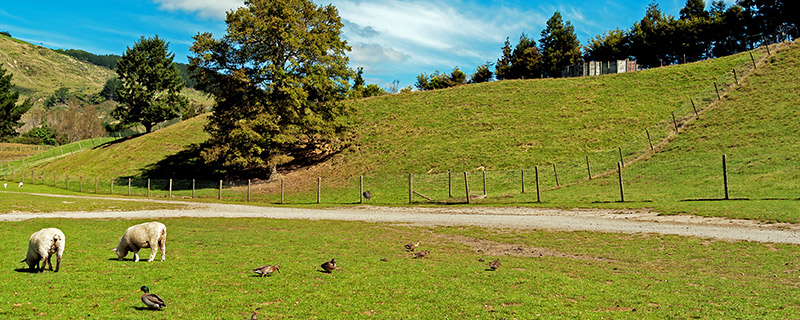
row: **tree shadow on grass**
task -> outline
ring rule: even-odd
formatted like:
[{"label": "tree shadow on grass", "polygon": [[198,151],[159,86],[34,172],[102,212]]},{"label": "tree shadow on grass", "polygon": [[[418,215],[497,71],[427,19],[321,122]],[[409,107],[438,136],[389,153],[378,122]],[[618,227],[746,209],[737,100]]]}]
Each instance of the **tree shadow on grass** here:
[{"label": "tree shadow on grass", "polygon": [[216,180],[224,176],[225,174],[205,163],[201,155],[203,148],[200,144],[192,144],[185,149],[175,154],[170,155],[159,161],[144,168],[142,175],[143,178],[157,179],[164,179],[168,178],[181,179]]}]

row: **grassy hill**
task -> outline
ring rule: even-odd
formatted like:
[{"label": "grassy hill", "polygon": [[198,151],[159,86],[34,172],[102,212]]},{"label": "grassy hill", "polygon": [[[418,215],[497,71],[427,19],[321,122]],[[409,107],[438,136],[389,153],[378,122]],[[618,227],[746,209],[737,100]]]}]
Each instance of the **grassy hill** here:
[{"label": "grassy hill", "polygon": [[114,71],[107,68],[100,67],[90,63],[82,62],[44,47],[35,45],[19,40],[0,35],[0,62],[7,71],[13,75],[13,82],[23,98],[31,98],[40,102],[47,98],[57,89],[61,87],[66,87],[76,91],[83,91],[87,93],[99,92],[107,80],[115,76]]}]

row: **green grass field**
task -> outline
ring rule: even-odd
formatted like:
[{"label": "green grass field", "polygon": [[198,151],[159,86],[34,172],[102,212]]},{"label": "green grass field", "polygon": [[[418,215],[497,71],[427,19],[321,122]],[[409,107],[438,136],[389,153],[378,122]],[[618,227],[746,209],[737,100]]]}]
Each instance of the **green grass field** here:
[{"label": "green grass field", "polygon": [[[261,319],[313,318],[336,319],[371,318],[504,318],[508,319],[563,318],[663,319],[672,318],[800,318],[800,299],[795,293],[800,282],[799,246],[717,241],[671,236],[499,230],[476,228],[431,228],[349,222],[211,218],[207,219],[161,219],[168,227],[166,262],[119,262],[111,250],[127,227],[143,221],[44,219],[0,224],[4,240],[0,242],[0,302],[0,316],[6,319],[39,318],[190,319],[247,319],[255,310]],[[28,273],[23,270],[28,236],[43,227],[60,227],[66,235],[66,248],[61,272]],[[168,308],[158,311],[143,310],[136,290],[144,284],[167,301]],[[419,250],[430,250],[430,257],[415,260],[401,247],[407,242],[422,240]],[[280,264],[282,272],[262,279],[249,270],[265,263]],[[335,257],[340,267],[331,274],[320,273],[319,264]],[[486,271],[489,261],[500,258],[502,265],[497,271]],[[149,249],[139,252],[146,259]]]}]

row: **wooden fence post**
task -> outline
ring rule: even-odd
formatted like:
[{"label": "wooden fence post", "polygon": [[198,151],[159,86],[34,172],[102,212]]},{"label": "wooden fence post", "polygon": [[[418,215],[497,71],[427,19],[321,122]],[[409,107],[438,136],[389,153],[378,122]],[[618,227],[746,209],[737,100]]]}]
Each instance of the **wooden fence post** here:
[{"label": "wooden fence post", "polygon": [[128,190],[127,195],[130,196],[131,194],[131,178],[128,178]]},{"label": "wooden fence post", "polygon": [[96,177],[95,176],[94,192],[96,195],[98,192],[98,178]]},{"label": "wooden fence post", "polygon": [[592,178],[590,166],[588,154],[586,157],[586,163],[587,165],[588,177],[590,181]]},{"label": "wooden fence post", "polygon": [[487,195],[486,180],[486,176],[485,169],[482,170],[483,188],[483,195],[485,196]]},{"label": "wooden fence post", "polygon": [[283,204],[284,204],[284,179],[281,179],[280,190],[280,203]]},{"label": "wooden fence post", "polygon": [[654,150],[650,134],[649,135],[649,130],[647,129],[645,129],[651,151]]},{"label": "wooden fence post", "polygon": [[673,123],[674,125],[674,129],[677,134],[678,131],[678,127],[676,119],[674,112],[670,113],[672,114]]},{"label": "wooden fence post", "polygon": [[222,194],[223,180],[219,180],[219,185],[218,200],[221,200],[222,198]]},{"label": "wooden fence post", "polygon": [[449,198],[452,198],[452,179],[451,172],[452,171],[448,170],[448,194]]},{"label": "wooden fence post", "polygon": [[558,187],[560,187],[557,171],[555,162],[554,164],[553,162],[553,166],[554,174],[557,188]]},{"label": "wooden fence post", "polygon": [[695,115],[698,116],[698,112],[697,110],[694,102],[693,99],[690,98],[691,103],[694,111]]},{"label": "wooden fence post", "polygon": [[168,198],[171,199],[172,197],[172,183],[173,181],[170,177],[169,181],[168,192]]},{"label": "wooden fence post", "polygon": [[412,204],[413,202],[413,175],[411,174],[409,174],[408,179],[408,186],[409,204]]},{"label": "wooden fence post", "polygon": [[247,181],[248,185],[247,186],[247,202],[250,202],[251,200],[251,181],[249,178]]},{"label": "wooden fence post", "polygon": [[540,188],[539,179],[538,166],[535,166],[535,178],[537,194],[537,202],[541,202],[540,195]]},{"label": "wooden fence post", "polygon": [[149,178],[147,180],[147,186],[146,197],[150,197],[150,194],[151,182]]},{"label": "wooden fence post", "polygon": [[523,195],[525,192],[525,178],[524,169],[525,168],[521,169],[521,188]]},{"label": "wooden fence post", "polygon": [[621,202],[624,202],[624,191],[623,186],[622,167],[621,163],[618,162],[619,183],[620,193],[621,198]]},{"label": "wooden fence post", "polygon": [[719,92],[718,87],[716,82],[714,82],[715,90],[718,97],[718,100],[721,100],[721,96]]},{"label": "wooden fence post", "polygon": [[623,168],[624,166],[624,162],[623,155],[621,150],[621,146],[618,146],[618,148],[620,160],[619,162],[622,163]]},{"label": "wooden fence post", "polygon": [[363,175],[360,175],[359,192],[359,203],[362,204],[363,202]]},{"label": "wooden fence post", "polygon": [[[54,181],[54,185],[52,186],[57,187],[57,182],[56,184],[57,179],[57,175],[55,171],[53,174]],[[13,178],[13,168],[12,170],[12,180]]]},{"label": "wooden fence post", "polygon": [[723,153],[722,158],[723,175],[724,185],[724,198],[725,200],[729,200],[728,178],[727,172],[726,157],[725,153],[724,155]]},{"label": "wooden fence post", "polygon": [[468,174],[465,170],[464,175],[465,187],[466,195],[466,199],[468,205],[470,202],[470,191],[468,181]]},{"label": "wooden fence post", "polygon": [[750,55],[754,70],[756,69],[756,64],[754,58],[752,54],[752,52],[749,53]]},{"label": "wooden fence post", "polygon": [[113,195],[113,194],[114,178],[111,178],[110,181],[110,194]]},{"label": "wooden fence post", "polygon": [[66,177],[66,183],[65,181],[66,190],[69,190],[69,174],[67,174]]},{"label": "wooden fence post", "polygon": [[83,187],[82,189],[83,183],[83,178],[81,175],[80,177],[79,180],[80,178],[79,188],[80,192],[83,192]]},{"label": "wooden fence post", "polygon": [[318,177],[318,181],[317,196],[317,202],[315,203],[320,204],[321,202],[321,177]]},{"label": "wooden fence post", "polygon": [[735,79],[735,83],[738,85],[739,84],[738,79],[735,68],[731,69],[733,70],[733,74]]},{"label": "wooden fence post", "polygon": [[192,189],[191,198],[194,199],[195,197],[195,186],[196,180],[194,179],[192,179]]}]

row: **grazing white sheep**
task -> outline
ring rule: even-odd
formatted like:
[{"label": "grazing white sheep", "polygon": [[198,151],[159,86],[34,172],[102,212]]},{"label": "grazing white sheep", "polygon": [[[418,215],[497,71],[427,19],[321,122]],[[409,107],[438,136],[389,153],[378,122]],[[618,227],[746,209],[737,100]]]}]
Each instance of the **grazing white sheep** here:
[{"label": "grazing white sheep", "polygon": [[21,181],[20,180],[18,187],[21,188],[23,186],[23,182]]},{"label": "grazing white sheep", "polygon": [[159,249],[161,250],[161,261],[165,261],[166,226],[159,222],[154,221],[140,224],[129,227],[121,238],[117,247],[111,250],[116,252],[120,261],[131,251],[134,253],[134,262],[138,262],[139,258],[138,251],[142,248],[151,248],[151,253],[148,262],[153,262]]},{"label": "grazing white sheep", "polygon": [[7,188],[7,183],[5,183],[3,184],[4,188]]},{"label": "grazing white sheep", "polygon": [[[49,265],[49,269],[53,270],[51,259],[53,254],[56,254],[57,262],[55,272],[59,271],[63,253],[65,248],[65,237],[63,232],[56,228],[45,228],[32,234],[29,240],[29,246],[26,258],[21,261],[27,263],[31,271],[38,269],[38,272],[43,272],[46,264]],[[41,261],[41,268],[38,267]]]}]

